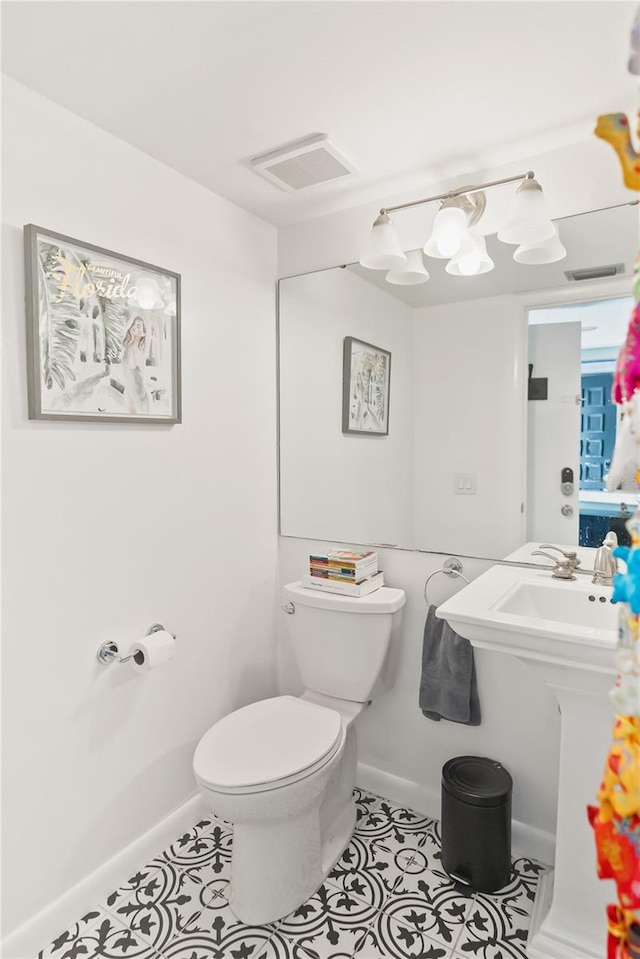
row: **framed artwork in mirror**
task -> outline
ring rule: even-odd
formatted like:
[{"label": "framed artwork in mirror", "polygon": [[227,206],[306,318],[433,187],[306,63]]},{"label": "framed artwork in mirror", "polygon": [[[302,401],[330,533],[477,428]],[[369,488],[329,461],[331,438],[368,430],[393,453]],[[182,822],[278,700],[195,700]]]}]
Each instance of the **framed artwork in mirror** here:
[{"label": "framed artwork in mirror", "polygon": [[30,419],[167,424],[181,423],[180,370],[180,275],[139,260],[30,224],[24,227],[26,280],[28,401]]},{"label": "framed artwork in mirror", "polygon": [[342,432],[346,434],[387,435],[389,431],[389,404],[391,352],[348,335],[344,340],[343,373]]}]

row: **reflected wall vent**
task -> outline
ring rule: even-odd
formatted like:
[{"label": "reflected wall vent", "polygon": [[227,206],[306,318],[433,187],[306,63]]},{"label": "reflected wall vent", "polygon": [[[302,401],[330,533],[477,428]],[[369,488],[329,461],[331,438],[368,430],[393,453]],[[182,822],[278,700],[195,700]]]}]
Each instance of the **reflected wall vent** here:
[{"label": "reflected wall vent", "polygon": [[316,134],[288,144],[267,153],[251,158],[248,163],[256,172],[281,188],[291,192],[296,192],[353,174],[354,169],[349,163],[335,148],[324,134]]},{"label": "reflected wall vent", "polygon": [[565,275],[567,280],[576,282],[613,277],[614,276],[625,273],[625,267],[623,263],[603,266],[584,269],[580,269],[565,271]]}]

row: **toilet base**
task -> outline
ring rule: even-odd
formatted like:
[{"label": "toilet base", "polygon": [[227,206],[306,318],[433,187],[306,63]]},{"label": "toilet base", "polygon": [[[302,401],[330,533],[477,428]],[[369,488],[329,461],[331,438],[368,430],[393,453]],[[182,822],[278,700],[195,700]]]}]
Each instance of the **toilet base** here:
[{"label": "toilet base", "polygon": [[343,811],[335,823],[330,835],[325,840],[323,848],[322,862],[323,880],[329,874],[344,851],[351,839],[355,828],[357,813],[355,801],[353,799]]},{"label": "toilet base", "polygon": [[343,754],[336,766],[324,792],[310,805],[281,819],[237,823],[234,827],[230,908],[235,916],[245,924],[262,924],[279,920],[296,909],[317,890],[340,857],[352,836],[356,821],[356,807],[353,795],[355,783],[356,749],[355,731],[352,727],[348,730]]},{"label": "toilet base", "polygon": [[333,823],[326,838],[321,843],[318,808],[306,810],[281,822],[270,821],[266,824],[238,824],[234,831],[230,908],[242,923],[254,925],[273,922],[291,913],[316,891],[338,860],[352,836],[356,820],[356,807],[353,798]]}]

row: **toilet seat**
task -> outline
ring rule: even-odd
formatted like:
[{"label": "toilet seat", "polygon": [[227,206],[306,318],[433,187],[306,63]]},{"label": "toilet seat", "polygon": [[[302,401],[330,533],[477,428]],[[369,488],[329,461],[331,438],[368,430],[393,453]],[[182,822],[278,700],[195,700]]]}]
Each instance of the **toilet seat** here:
[{"label": "toilet seat", "polygon": [[194,756],[194,772],[199,781],[214,790],[226,793],[257,792],[280,787],[303,778],[326,765],[340,748],[345,737],[341,716],[336,710],[291,696],[280,696],[254,703],[239,709],[220,720],[201,739]]}]

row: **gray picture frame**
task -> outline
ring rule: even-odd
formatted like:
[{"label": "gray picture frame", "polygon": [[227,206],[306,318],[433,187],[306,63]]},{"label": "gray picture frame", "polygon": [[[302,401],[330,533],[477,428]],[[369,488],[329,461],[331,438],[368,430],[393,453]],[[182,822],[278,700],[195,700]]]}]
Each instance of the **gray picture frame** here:
[{"label": "gray picture frame", "polygon": [[343,355],[342,434],[354,434],[370,436],[386,436],[389,432],[389,409],[391,374],[391,352],[353,336],[344,337]]},{"label": "gray picture frame", "polygon": [[[181,380],[181,274],[33,224],[26,224],[24,234],[28,407],[28,419],[39,420],[175,425],[182,423]],[[104,409],[94,398],[100,388]],[[51,292],[57,283],[58,297],[52,301]],[[126,283],[132,276],[139,278],[127,288]],[[77,253],[87,253],[88,265]],[[131,359],[134,344],[139,355]],[[89,335],[93,351],[86,349]],[[107,265],[99,265],[98,258],[106,259]],[[147,303],[138,290],[146,291]],[[84,379],[77,380],[80,368]],[[155,341],[156,355],[151,352]]]}]

